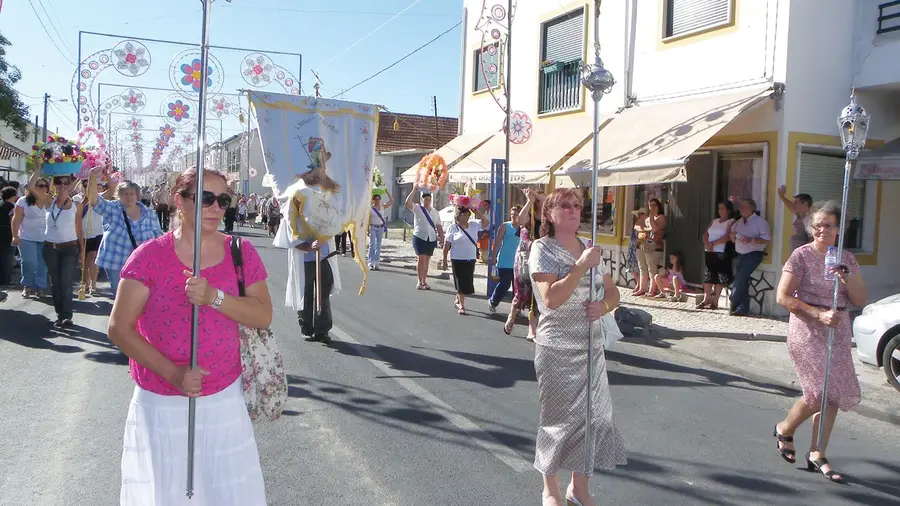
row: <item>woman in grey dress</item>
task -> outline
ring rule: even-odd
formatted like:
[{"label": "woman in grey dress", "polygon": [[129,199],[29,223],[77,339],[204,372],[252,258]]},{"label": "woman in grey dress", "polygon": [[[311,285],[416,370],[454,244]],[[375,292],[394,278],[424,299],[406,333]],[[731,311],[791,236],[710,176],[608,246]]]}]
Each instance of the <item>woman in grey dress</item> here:
[{"label": "woman in grey dress", "polygon": [[[529,265],[536,300],[540,314],[537,330],[535,364],[540,396],[540,425],[537,436],[535,466],[544,478],[543,506],[563,506],[557,474],[560,469],[572,470],[572,479],[565,494],[568,506],[595,506],[589,491],[589,478],[595,469],[611,469],[626,463],[624,443],[614,423],[601,334],[601,317],[618,306],[619,293],[602,261],[600,248],[591,246],[577,236],[583,203],[580,195],[570,189],[557,189],[545,200],[542,212],[542,238],[533,243]],[[593,354],[594,376],[592,393],[592,465],[585,467],[585,417],[587,396],[588,332],[592,324],[595,337]],[[597,267],[597,294],[593,302],[589,302],[590,288],[589,272],[592,267]]]}]

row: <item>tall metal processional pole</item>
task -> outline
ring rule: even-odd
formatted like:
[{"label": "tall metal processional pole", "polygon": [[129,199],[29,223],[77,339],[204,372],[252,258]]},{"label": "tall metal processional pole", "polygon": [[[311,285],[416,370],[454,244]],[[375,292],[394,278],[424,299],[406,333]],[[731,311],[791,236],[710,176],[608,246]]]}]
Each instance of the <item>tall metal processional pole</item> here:
[{"label": "tall metal processional pole", "polygon": [[[504,187],[504,201],[501,208],[504,216],[508,212],[512,205],[512,200],[513,190],[510,177],[511,169],[510,151],[511,143],[510,139],[511,127],[512,105],[511,101],[512,63],[512,44],[513,22],[513,0],[508,0],[507,11],[508,24],[506,46],[505,87],[506,104],[505,111],[506,115],[505,126],[505,155],[506,165]],[[506,218],[511,219],[511,216]]]},{"label": "tall metal processional pole", "polygon": [[[213,0],[199,0],[202,2],[201,59],[200,79],[201,83],[198,106],[198,144],[196,166],[197,175],[194,193],[194,243],[193,272],[195,276],[199,275],[201,268],[200,261],[201,257],[202,223],[202,211],[201,198],[203,191],[203,184],[205,164],[206,138],[206,103],[208,79],[209,41],[209,35],[210,13]],[[189,398],[188,421],[187,477],[186,494],[188,498],[192,498],[194,491],[194,460],[195,446],[196,398]],[[191,323],[191,348],[190,363],[191,369],[196,369],[198,365],[199,305],[194,304],[192,308]]]},{"label": "tall metal processional pole", "polygon": [[[594,33],[594,46],[595,58],[593,64],[584,64],[581,69],[582,75],[581,81],[584,87],[590,91],[594,105],[593,128],[593,146],[591,192],[592,217],[591,222],[591,246],[595,245],[597,240],[597,222],[598,180],[600,151],[599,146],[599,137],[600,118],[599,103],[604,94],[610,92],[615,83],[615,79],[609,71],[604,68],[600,55],[600,33],[599,28],[600,0],[595,0]],[[586,404],[585,417],[585,472],[589,475],[593,469],[592,407],[592,397],[593,381],[594,325],[590,324],[587,346],[588,351]],[[589,301],[594,301],[596,296],[596,267],[590,269],[590,288]]]},{"label": "tall metal processional pole", "polygon": [[[854,91],[850,98],[850,104],[843,109],[838,119],[838,124],[842,142],[842,146],[846,153],[841,202],[841,214],[837,244],[837,256],[839,263],[843,262],[844,239],[846,231],[847,206],[851,172],[854,164],[860,152],[865,146],[870,118],[866,111],[857,103]],[[823,385],[822,389],[816,447],[821,451],[823,447],[825,418],[828,405],[828,395],[831,365],[832,351],[835,330],[834,326],[829,326],[826,347],[826,358]],[[841,281],[838,276],[834,276],[831,310],[837,310]]]}]

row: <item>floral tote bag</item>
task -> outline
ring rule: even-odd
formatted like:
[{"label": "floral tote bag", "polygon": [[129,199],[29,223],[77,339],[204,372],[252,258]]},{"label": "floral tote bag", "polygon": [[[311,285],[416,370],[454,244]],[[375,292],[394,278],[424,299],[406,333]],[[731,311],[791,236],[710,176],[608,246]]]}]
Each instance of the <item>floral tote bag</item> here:
[{"label": "floral tote bag", "polygon": [[[245,401],[251,420],[256,421],[264,417],[270,420],[276,420],[281,416],[288,396],[288,386],[282,356],[274,336],[270,329],[255,329],[239,325],[242,372],[242,384]],[[232,236],[231,241],[232,255],[238,276],[239,294],[245,297],[244,272],[240,238]]]}]

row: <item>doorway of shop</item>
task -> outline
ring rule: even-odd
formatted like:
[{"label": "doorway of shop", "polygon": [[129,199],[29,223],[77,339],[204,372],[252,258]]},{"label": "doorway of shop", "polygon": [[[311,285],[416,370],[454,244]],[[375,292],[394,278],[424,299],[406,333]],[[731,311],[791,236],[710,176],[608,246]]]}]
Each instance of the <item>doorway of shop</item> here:
[{"label": "doorway of shop", "polygon": [[713,200],[715,180],[715,156],[711,153],[696,153],[691,156],[686,164],[687,181],[673,184],[673,188],[667,209],[668,219],[668,237],[666,245],[666,255],[679,252],[684,260],[684,275],[687,282],[691,284],[702,285],[704,277],[704,250],[702,235],[713,218],[715,207]]}]

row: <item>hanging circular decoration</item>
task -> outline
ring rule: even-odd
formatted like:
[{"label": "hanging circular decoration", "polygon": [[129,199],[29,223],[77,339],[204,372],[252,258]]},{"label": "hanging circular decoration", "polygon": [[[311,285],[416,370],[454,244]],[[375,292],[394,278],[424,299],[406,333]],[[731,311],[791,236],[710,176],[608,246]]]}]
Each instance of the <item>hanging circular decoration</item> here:
[{"label": "hanging circular decoration", "polygon": [[127,110],[135,113],[143,109],[146,106],[144,93],[136,89],[129,89],[121,95],[122,107]]},{"label": "hanging circular decoration", "polygon": [[105,65],[109,63],[110,61],[110,57],[106,54],[102,54],[99,58],[100,63]]},{"label": "hanging circular decoration", "polygon": [[176,122],[180,122],[183,120],[190,118],[190,106],[181,100],[176,100],[176,101],[168,103],[168,107],[167,116]]},{"label": "hanging circular decoration", "polygon": [[119,43],[113,48],[112,52],[116,59],[115,67],[118,72],[128,77],[135,77],[146,73],[151,64],[150,53],[148,49],[140,42],[132,40],[126,40]]},{"label": "hanging circular decoration", "polygon": [[[189,100],[196,100],[202,84],[200,77],[202,67],[199,49],[190,49],[181,52],[174,57],[170,69],[170,81],[173,89]],[[208,96],[217,95],[221,90],[224,83],[224,74],[222,65],[217,58],[210,53],[207,68],[207,90]]]},{"label": "hanging circular decoration", "polygon": [[499,29],[492,29],[490,33],[492,38],[496,40],[499,40],[501,36],[501,33]]},{"label": "hanging circular decoration", "polygon": [[511,143],[516,144],[523,144],[531,138],[533,131],[533,124],[529,116],[524,111],[514,111],[510,116],[511,129],[507,127],[506,121],[504,121],[504,126],[503,130],[508,136]]},{"label": "hanging circular decoration", "polygon": [[221,118],[230,114],[231,109],[232,105],[228,98],[223,96],[224,97],[215,98],[211,99],[210,104],[210,114],[217,118]]},{"label": "hanging circular decoration", "polygon": [[498,5],[494,5],[491,11],[491,15],[495,20],[500,21],[506,18],[506,9],[502,5],[496,4]]},{"label": "hanging circular decoration", "polygon": [[[258,53],[253,53],[244,58],[242,66],[242,76],[245,81],[252,86],[263,87],[271,83],[272,79],[271,74],[275,67],[270,58],[264,54]],[[283,80],[283,72],[279,71],[276,76],[281,75]]]}]

